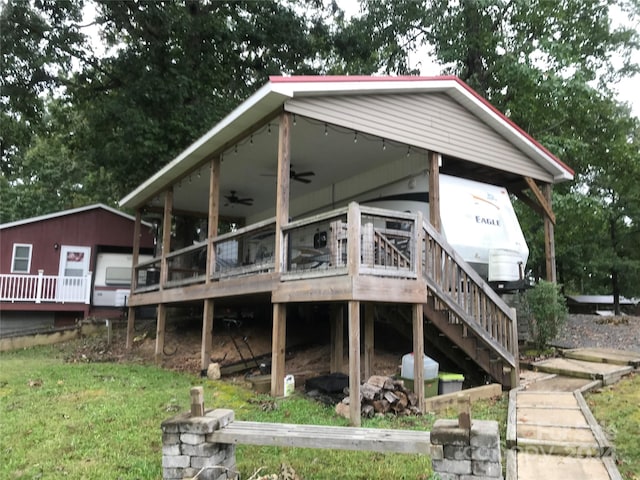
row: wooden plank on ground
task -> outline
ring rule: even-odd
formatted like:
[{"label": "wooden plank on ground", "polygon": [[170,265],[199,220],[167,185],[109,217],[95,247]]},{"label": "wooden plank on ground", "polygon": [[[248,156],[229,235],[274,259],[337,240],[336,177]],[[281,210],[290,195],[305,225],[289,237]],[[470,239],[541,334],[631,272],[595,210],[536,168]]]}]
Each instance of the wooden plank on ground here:
[{"label": "wooden plank on ground", "polygon": [[556,456],[519,452],[517,455],[517,480],[533,480],[559,478],[566,480],[614,480],[616,477],[610,475],[603,459],[597,458],[584,458],[565,456]]},{"label": "wooden plank on ground", "polygon": [[455,406],[461,401],[468,399],[473,406],[473,402],[484,399],[488,399],[498,397],[502,395],[502,386],[499,384],[491,384],[460,391],[428,398],[425,399],[425,412],[439,412]]},{"label": "wooden plank on ground", "polygon": [[583,361],[566,358],[553,358],[534,363],[533,367],[538,370],[550,373],[554,373],[570,377],[587,378],[595,380],[602,380],[605,386],[616,382],[623,376],[633,371],[633,367]]},{"label": "wooden plank on ground", "polygon": [[565,357],[573,359],[599,363],[618,364],[616,365],[632,366],[636,368],[640,367],[640,353],[613,349],[597,348],[581,348],[577,349],[564,350],[562,353]]},{"label": "wooden plank on ground", "polygon": [[415,454],[429,454],[430,440],[430,432],[420,431],[326,426],[325,426],[235,421],[224,428],[208,435],[208,441],[231,444],[244,444],[287,447],[312,448],[369,451]]}]

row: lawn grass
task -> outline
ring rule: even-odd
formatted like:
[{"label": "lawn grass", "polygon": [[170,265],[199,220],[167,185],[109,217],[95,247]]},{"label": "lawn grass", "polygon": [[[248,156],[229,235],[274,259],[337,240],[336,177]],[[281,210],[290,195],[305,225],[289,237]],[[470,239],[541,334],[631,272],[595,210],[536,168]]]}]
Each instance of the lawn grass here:
[{"label": "lawn grass", "polygon": [[[247,420],[335,425],[347,425],[349,421],[336,415],[333,408],[308,399],[301,394],[278,400],[254,393],[242,383],[201,379],[195,375],[172,372],[152,366],[117,363],[65,363],[64,347],[52,346],[0,354],[0,479],[162,479],[160,422],[189,408],[189,390],[194,385],[204,385],[206,408],[233,408],[238,419]],[[431,475],[431,460],[426,456],[308,449],[238,446],[237,461],[243,478],[248,478],[259,469],[265,474],[278,472],[282,462],[290,465],[301,477],[309,479],[368,479],[383,478],[406,479],[428,479]],[[430,430],[436,418],[433,414],[417,417],[388,417],[363,420],[363,427],[414,429]],[[495,419],[503,426],[506,421],[506,395],[501,401],[474,403],[472,414],[474,418]],[[448,412],[447,417],[454,417],[456,412]]]},{"label": "lawn grass", "polygon": [[604,388],[595,393],[589,394],[586,399],[589,406],[596,419],[615,446],[618,467],[623,479],[632,480],[640,480],[640,375],[632,374],[615,384]]}]

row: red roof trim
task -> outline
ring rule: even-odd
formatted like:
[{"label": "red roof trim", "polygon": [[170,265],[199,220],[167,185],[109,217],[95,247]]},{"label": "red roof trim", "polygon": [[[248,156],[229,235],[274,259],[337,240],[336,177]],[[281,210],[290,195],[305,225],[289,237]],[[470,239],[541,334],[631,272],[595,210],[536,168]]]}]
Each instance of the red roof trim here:
[{"label": "red roof trim", "polygon": [[330,75],[326,76],[318,75],[303,75],[301,76],[270,76],[269,81],[274,84],[295,83],[335,83],[358,82],[396,82],[443,81],[455,81],[469,93],[523,136],[546,154],[562,168],[574,175],[575,171],[563,162],[546,148],[505,115],[458,77],[453,75],[445,76],[378,76],[356,75],[352,76],[346,75]]}]

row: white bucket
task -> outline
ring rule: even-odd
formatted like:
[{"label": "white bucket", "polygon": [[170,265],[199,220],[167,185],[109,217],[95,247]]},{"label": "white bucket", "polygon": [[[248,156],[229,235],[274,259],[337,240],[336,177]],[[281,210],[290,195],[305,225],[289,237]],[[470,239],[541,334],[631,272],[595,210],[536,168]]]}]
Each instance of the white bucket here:
[{"label": "white bucket", "polygon": [[295,380],[293,375],[289,374],[284,377],[284,395],[285,397],[289,396],[293,394],[295,389]]}]

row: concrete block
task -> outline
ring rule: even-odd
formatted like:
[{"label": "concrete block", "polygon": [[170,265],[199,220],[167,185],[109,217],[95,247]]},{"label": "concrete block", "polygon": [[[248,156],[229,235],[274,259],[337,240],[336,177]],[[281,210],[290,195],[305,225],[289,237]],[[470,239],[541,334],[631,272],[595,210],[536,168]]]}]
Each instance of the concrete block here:
[{"label": "concrete block", "polygon": [[445,473],[458,474],[456,475],[472,474],[472,466],[470,460],[455,460],[443,459],[441,460],[432,460],[433,469],[437,474]]},{"label": "concrete block", "polygon": [[488,447],[471,447],[471,460],[494,462],[500,462],[501,458],[500,448]]},{"label": "concrete block", "polygon": [[180,450],[180,454],[192,456],[199,456],[203,457],[215,455],[220,452],[221,449],[219,444],[211,443],[205,442],[207,443],[203,443],[195,445],[186,444],[182,444]]},{"label": "concrete block", "polygon": [[162,457],[162,468],[187,468],[191,466],[191,461],[189,456],[183,455],[170,455]]},{"label": "concrete block", "polygon": [[180,437],[179,433],[163,433],[162,437],[162,441],[163,445],[171,445],[180,444]]},{"label": "concrete block", "polygon": [[235,418],[234,411],[230,409],[215,409],[206,412],[205,417],[208,418],[212,418],[218,420],[218,428],[223,428],[229,424],[229,423],[233,422]]},{"label": "concrete block", "polygon": [[441,445],[435,445],[431,444],[429,448],[429,455],[431,459],[440,460],[444,458],[444,447]]},{"label": "concrete block", "polygon": [[205,443],[206,439],[204,434],[182,433],[180,436],[181,443],[191,445],[197,445]]},{"label": "concrete block", "polygon": [[497,478],[502,475],[502,471],[501,464],[497,462],[472,461],[472,473],[477,476],[483,476],[493,478]]},{"label": "concrete block", "polygon": [[164,433],[180,433],[180,425],[191,418],[189,412],[184,412],[166,420],[161,423],[161,428]]},{"label": "concrete block", "polygon": [[197,470],[189,468],[163,468],[163,480],[183,480],[186,478],[191,478],[197,474]]},{"label": "concrete block", "polygon": [[460,475],[447,473],[437,473],[437,474],[436,478],[439,480],[458,480],[462,477]]},{"label": "concrete block", "polygon": [[473,420],[470,435],[470,442],[472,447],[499,447],[499,432],[498,423],[494,421]]},{"label": "concrete block", "polygon": [[223,454],[218,453],[218,454],[211,456],[195,456],[191,457],[191,467],[193,468],[200,469],[206,467],[222,467],[223,463],[226,458]]},{"label": "concrete block", "polygon": [[163,456],[178,456],[182,454],[180,446],[180,444],[163,444],[162,448],[162,452]]},{"label": "concrete block", "polygon": [[204,416],[198,416],[196,417],[191,417],[189,420],[184,422],[179,425],[180,433],[206,434],[211,433],[219,429],[219,421],[215,418]]},{"label": "concrete block", "polygon": [[444,445],[444,458],[452,460],[471,460],[472,456],[471,447],[467,446]]},{"label": "concrete block", "polygon": [[501,477],[488,477],[484,476],[468,475],[461,475],[458,480],[504,480],[504,477],[500,476]]}]

